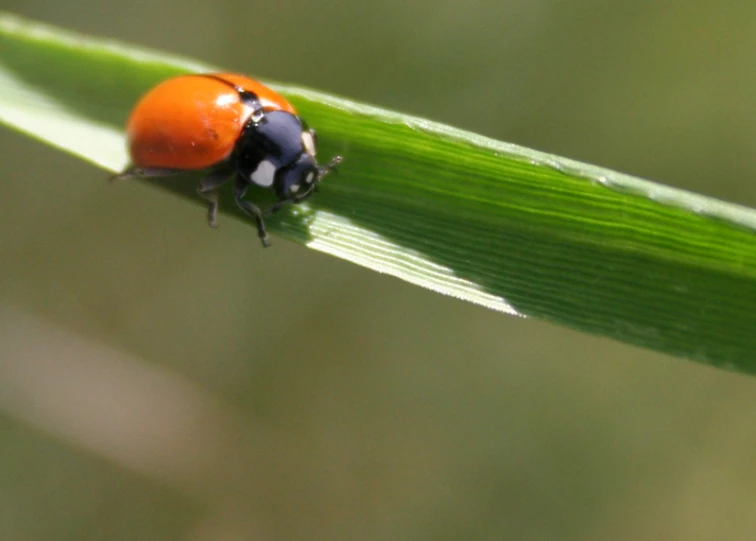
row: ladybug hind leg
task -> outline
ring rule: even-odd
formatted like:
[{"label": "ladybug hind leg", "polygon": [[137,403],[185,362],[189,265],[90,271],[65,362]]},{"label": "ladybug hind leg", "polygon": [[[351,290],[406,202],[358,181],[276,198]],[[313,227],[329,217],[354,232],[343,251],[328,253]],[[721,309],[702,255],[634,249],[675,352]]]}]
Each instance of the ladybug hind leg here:
[{"label": "ladybug hind leg", "polygon": [[128,167],[121,173],[114,175],[109,178],[110,182],[115,182],[135,178],[152,178],[173,176],[183,173],[184,171],[178,169],[156,168],[147,168],[135,166],[132,165]]}]

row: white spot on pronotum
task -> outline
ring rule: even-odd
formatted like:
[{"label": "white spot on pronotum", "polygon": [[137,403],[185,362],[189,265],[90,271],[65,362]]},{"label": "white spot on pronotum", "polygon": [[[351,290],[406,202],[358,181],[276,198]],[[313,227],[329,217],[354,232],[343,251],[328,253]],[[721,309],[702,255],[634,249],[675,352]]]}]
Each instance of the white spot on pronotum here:
[{"label": "white spot on pronotum", "polygon": [[304,131],[301,136],[302,142],[304,148],[306,153],[315,157],[316,151],[314,140],[312,135],[309,131]]},{"label": "white spot on pronotum", "polygon": [[301,186],[299,184],[295,184],[291,186],[290,185],[289,191],[292,193],[297,193],[300,189]]},{"label": "white spot on pronotum", "polygon": [[275,165],[268,160],[262,160],[255,171],[250,176],[250,180],[254,183],[262,187],[270,187],[273,183],[276,170]]},{"label": "white spot on pronotum", "polygon": [[313,172],[309,172],[305,179],[305,183],[308,184],[312,184],[312,183],[314,179],[314,174]]}]

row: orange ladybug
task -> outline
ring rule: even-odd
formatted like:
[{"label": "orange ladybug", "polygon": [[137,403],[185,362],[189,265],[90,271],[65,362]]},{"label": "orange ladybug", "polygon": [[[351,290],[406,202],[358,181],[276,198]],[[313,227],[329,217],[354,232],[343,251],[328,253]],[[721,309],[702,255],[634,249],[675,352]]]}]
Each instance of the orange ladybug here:
[{"label": "orange ladybug", "polygon": [[[231,176],[235,177],[234,198],[240,209],[256,220],[259,238],[266,248],[269,244],[264,219],[288,203],[299,203],[310,196],[324,176],[343,160],[337,155],[326,166],[319,166],[315,159],[317,143],[316,133],[298,115],[294,108],[284,97],[257,81],[242,75],[221,73],[184,75],[166,80],[149,91],[135,106],[127,122],[126,129],[131,165],[113,179],[161,177],[193,170],[208,169],[208,175],[198,184],[198,193],[208,201],[208,222],[211,227],[217,226],[218,190]],[[279,201],[264,210],[243,198],[252,184],[274,190]]]}]

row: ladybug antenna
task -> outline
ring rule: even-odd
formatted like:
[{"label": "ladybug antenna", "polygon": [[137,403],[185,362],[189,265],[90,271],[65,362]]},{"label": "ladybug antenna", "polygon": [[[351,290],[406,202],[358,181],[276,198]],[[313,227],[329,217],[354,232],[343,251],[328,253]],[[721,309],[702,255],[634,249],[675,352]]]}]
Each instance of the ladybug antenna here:
[{"label": "ladybug antenna", "polygon": [[336,166],[343,162],[343,157],[338,155],[333,157],[327,165],[318,167],[318,183],[326,175],[331,172],[338,173]]}]

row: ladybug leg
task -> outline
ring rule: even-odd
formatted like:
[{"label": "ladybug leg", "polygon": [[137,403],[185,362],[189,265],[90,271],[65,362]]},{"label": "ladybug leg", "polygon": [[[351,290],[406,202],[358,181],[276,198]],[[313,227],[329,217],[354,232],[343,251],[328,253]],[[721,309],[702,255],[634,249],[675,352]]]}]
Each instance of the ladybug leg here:
[{"label": "ladybug leg", "polygon": [[183,173],[185,171],[173,169],[145,168],[134,166],[129,166],[124,171],[109,178],[110,182],[115,182],[128,179],[137,178],[147,178],[164,177],[176,175]]},{"label": "ladybug leg", "polygon": [[270,246],[262,212],[260,208],[250,202],[243,199],[248,189],[248,181],[242,176],[237,177],[234,193],[235,200],[239,208],[247,215],[255,219],[257,225],[258,235],[264,247]]},{"label": "ladybug leg", "polygon": [[314,190],[314,186],[304,194],[298,196],[280,200],[272,204],[265,209],[263,213],[265,217],[269,217],[278,211],[286,205],[291,204],[296,204],[301,202],[309,198],[313,194]]},{"label": "ladybug leg", "polygon": [[283,206],[291,202],[290,198],[289,199],[281,200],[267,207],[263,212],[265,217],[269,217],[280,210]]},{"label": "ladybug leg", "polygon": [[226,182],[231,174],[231,169],[223,168],[214,171],[200,181],[197,187],[198,194],[208,202],[208,208],[207,215],[208,225],[212,228],[217,228],[217,215],[219,203],[218,189]]}]

